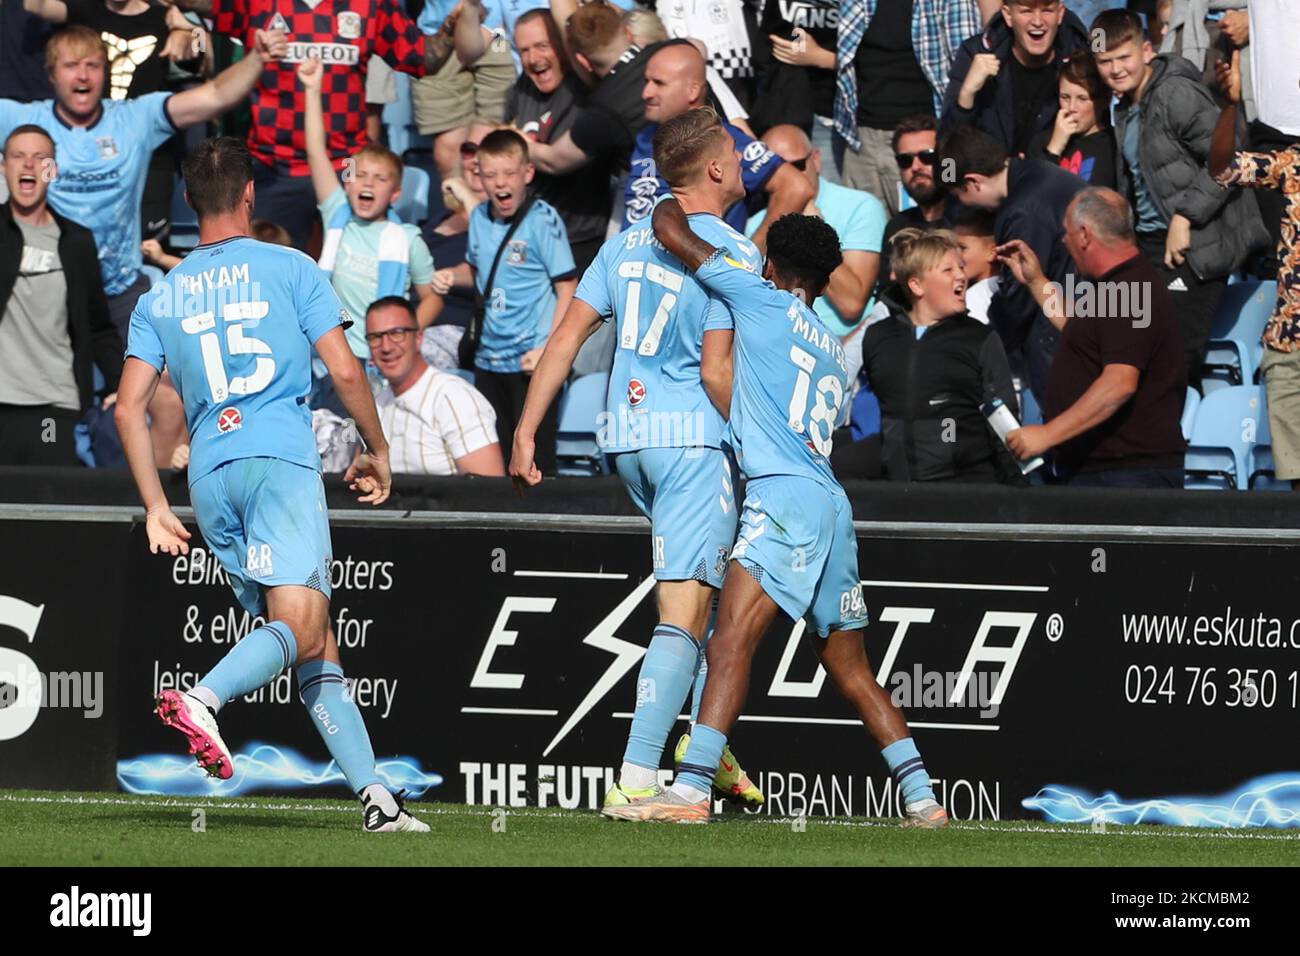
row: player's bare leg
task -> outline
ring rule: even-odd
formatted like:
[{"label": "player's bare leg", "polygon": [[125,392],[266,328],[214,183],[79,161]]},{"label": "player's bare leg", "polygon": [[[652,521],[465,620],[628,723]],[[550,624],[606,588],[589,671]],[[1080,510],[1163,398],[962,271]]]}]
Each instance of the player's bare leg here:
[{"label": "player's bare leg", "polygon": [[[709,678],[705,686],[695,736],[728,733],[743,707],[748,688],[752,657],[778,610],[775,603],[737,562],[731,562],[721,595],[715,631],[707,649]],[[708,766],[693,764],[690,757],[694,741],[679,769],[678,780],[671,789],[661,794],[639,798],[623,806],[605,808],[606,815],[620,819],[686,822],[706,822],[710,816],[709,790],[722,758]],[[725,740],[717,753],[725,752]]]},{"label": "player's bare leg", "polygon": [[[911,740],[905,716],[876,680],[867,655],[862,630],[834,631],[824,640],[810,633],[809,638],[820,657],[823,665],[841,693],[856,709],[868,731],[890,764],[890,769],[908,793],[914,786],[919,792],[919,798],[909,802],[904,796],[904,826],[934,829],[946,827],[949,821],[946,811],[934,798],[918,754]],[[924,787],[913,775],[925,776]],[[896,750],[900,756],[890,760]]]}]

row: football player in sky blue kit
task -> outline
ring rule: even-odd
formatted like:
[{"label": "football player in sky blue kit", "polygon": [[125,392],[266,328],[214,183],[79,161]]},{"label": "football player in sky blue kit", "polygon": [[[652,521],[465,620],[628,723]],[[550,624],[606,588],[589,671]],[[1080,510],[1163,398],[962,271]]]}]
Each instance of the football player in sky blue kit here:
[{"label": "football player in sky blue kit", "polygon": [[[535,431],[569,372],[581,344],[608,318],[617,317],[618,337],[600,438],[634,502],[651,521],[653,570],[660,618],[638,674],[636,706],[618,782],[605,797],[606,808],[658,793],[658,768],[668,737],[695,680],[698,705],[711,608],[736,532],[733,472],[721,443],[731,396],[732,317],[656,241],[647,221],[605,242],[581,281],[575,297],[537,365],[515,436],[510,471],[520,481],[533,486],[542,479],[534,460]],[[696,126],[679,127],[676,140],[655,141],[661,167],[692,217],[692,225],[757,269],[758,248],[718,217],[743,192],[736,149],[722,149],[705,164],[678,162],[676,141],[687,142]],[[721,794],[755,807],[764,801],[761,793],[727,751],[709,779]],[[694,125],[718,125],[713,110],[698,110]]]},{"label": "football player in sky blue kit", "polygon": [[[842,260],[836,233],[819,218],[788,214],[770,228],[763,278],[715,243],[696,235],[677,201],[661,201],[654,215],[655,235],[713,295],[727,303],[735,320],[735,361],[729,438],[747,482],[741,527],[720,598],[717,628],[708,648],[709,677],[692,739],[671,789],[604,811],[620,819],[704,823],[710,816],[709,785],[746,697],[753,654],[779,611],[806,622],[824,667],[857,710],[877,743],[901,791],[906,813],[904,826],[946,827],[948,815],[935,799],[929,778],[902,714],[873,676],[860,630],[867,626],[849,501],[830,468],[831,435],[848,388],[843,347],[810,307]],[[696,135],[698,162],[731,146],[721,126]]]},{"label": "football player in sky blue kit", "polygon": [[302,252],[249,239],[254,193],[251,157],[243,141],[221,138],[204,142],[183,164],[187,196],[199,217],[200,245],[136,306],[133,316],[115,417],[128,461],[147,510],[146,527],[151,553],[186,554],[189,534],[171,510],[154,466],[145,411],[166,365],[184,402],[191,439],[190,497],[203,538],[220,562],[242,607],[268,621],[242,639],[190,691],[165,690],[157,700],[160,719],[186,736],[200,766],[215,778],[230,779],[234,761],[217,728],[216,715],[222,704],[261,688],[287,667],[295,667],[301,697],[337,765],[363,803],[365,831],[427,831],[378,780],[369,736],[356,703],[348,693],[329,616],[332,553],[319,460],[305,400],[310,389],[313,346],[325,365],[366,446],[346,475],[363,502],[380,505],[390,492],[388,449],[365,375],[347,343],[343,330],[350,320],[323,273]]}]

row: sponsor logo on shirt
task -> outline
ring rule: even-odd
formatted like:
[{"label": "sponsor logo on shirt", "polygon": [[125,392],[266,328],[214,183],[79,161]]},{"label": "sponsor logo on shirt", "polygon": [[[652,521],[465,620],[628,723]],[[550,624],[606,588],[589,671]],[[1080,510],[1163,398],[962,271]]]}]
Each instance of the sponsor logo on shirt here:
[{"label": "sponsor logo on shirt", "polygon": [[221,410],[218,415],[217,426],[219,434],[226,434],[238,430],[242,427],[242,415],[239,409],[234,407],[228,407]]},{"label": "sponsor logo on shirt", "polygon": [[522,265],[526,263],[527,259],[527,241],[515,239],[511,241],[507,249],[507,262],[512,265]]},{"label": "sponsor logo on shirt", "polygon": [[336,19],[338,36],[347,39],[356,39],[360,37],[362,20],[358,13],[350,11],[339,12]]},{"label": "sponsor logo on shirt", "polygon": [[634,378],[629,381],[627,392],[627,401],[629,406],[636,407],[640,405],[646,398],[646,389],[644,383],[638,379]]},{"label": "sponsor logo on shirt", "polygon": [[359,52],[358,47],[345,43],[290,42],[288,46],[288,52],[282,62],[301,63],[313,57],[319,58],[324,65],[346,65],[353,66],[359,64]]},{"label": "sponsor logo on shirt", "polygon": [[281,13],[277,11],[267,25],[266,29],[276,31],[289,32],[289,27],[285,19]]}]

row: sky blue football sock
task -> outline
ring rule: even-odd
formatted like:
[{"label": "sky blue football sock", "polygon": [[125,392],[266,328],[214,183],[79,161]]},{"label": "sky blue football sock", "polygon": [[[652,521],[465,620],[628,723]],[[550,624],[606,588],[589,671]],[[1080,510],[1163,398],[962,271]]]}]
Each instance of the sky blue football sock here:
[{"label": "sky blue football sock", "polygon": [[300,696],[329,751],[353,791],[358,793],[368,786],[379,783],[372,746],[360,711],[347,689],[342,669],[338,664],[317,660],[300,665],[297,669]]},{"label": "sky blue football sock", "polygon": [[904,807],[925,799],[935,800],[928,773],[912,738],[908,737],[897,741],[884,748],[881,752],[897,785],[901,788]]},{"label": "sky blue football sock", "polygon": [[210,672],[197,685],[211,690],[221,704],[261,688],[297,660],[297,643],[293,632],[284,621],[274,620],[252,631],[235,645]]},{"label": "sky blue football sock", "polygon": [[678,718],[696,672],[700,651],[698,643],[687,630],[672,624],[660,624],[656,628],[638,674],[636,706],[623,763],[658,770],[669,733]]},{"label": "sky blue football sock", "polygon": [[[727,741],[726,735],[709,725],[697,724],[691,737],[687,752],[674,780],[673,789],[681,793],[685,787],[708,795]],[[683,792],[683,796],[694,796]]]}]

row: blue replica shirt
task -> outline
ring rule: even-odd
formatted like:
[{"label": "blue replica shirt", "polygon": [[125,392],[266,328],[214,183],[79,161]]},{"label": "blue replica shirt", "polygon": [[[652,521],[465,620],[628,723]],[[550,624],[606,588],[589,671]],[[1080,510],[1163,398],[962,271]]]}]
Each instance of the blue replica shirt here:
[{"label": "blue replica shirt", "polygon": [[[667,182],[659,177],[653,155],[653,138],[659,124],[649,123],[638,133],[625,188],[625,206],[623,227],[648,219],[657,199],[670,191]],[[783,160],[759,141],[753,139],[736,127],[724,122],[724,126],[732,137],[741,156],[741,171],[747,199],[763,191],[769,179],[782,164]],[[727,210],[724,217],[728,225],[740,232],[744,232],[748,215],[745,201],[740,201]]]},{"label": "blue replica shirt", "polygon": [[486,311],[480,344],[475,360],[476,367],[493,372],[520,372],[522,355],[546,342],[554,319],[556,300],[553,282],[573,277],[576,270],[563,221],[551,206],[541,199],[535,201],[502,254],[490,295],[484,291],[497,252],[505,238],[511,222],[498,220],[491,214],[489,202],[480,203],[471,215],[465,260],[474,268],[476,285],[485,298]]},{"label": "blue replica shirt", "polygon": [[0,99],[0,143],[17,125],[38,124],[52,136],[56,147],[57,178],[49,186],[49,201],[57,213],[90,229],[96,241],[105,291],[110,296],[123,292],[138,276],[142,265],[140,209],[148,168],[153,152],[177,131],[164,106],[171,94],[162,92],[125,100],[104,99],[102,116],[90,128],[70,127],[55,112],[53,100],[24,104]]},{"label": "blue replica shirt", "polygon": [[810,308],[792,294],[778,289],[744,264],[726,256],[716,256],[695,274],[702,285],[727,304],[735,320],[734,377],[730,422],[731,440],[741,471],[750,479],[781,475],[807,477],[838,489],[829,461],[832,434],[849,386],[843,346]]},{"label": "blue replica shirt", "polygon": [[165,365],[184,402],[191,445],[189,480],[191,484],[224,463],[241,458],[274,457],[316,469],[321,467],[306,401],[311,385],[311,361],[314,343],[326,333],[351,321],[326,278],[309,256],[290,248],[238,236],[214,244],[200,245],[138,302],[131,316],[126,356],[143,360],[161,372]]},{"label": "blue replica shirt", "polygon": [[[617,317],[617,343],[607,396],[607,420],[599,435],[605,452],[616,452],[652,447],[719,447],[725,423],[705,392],[700,375],[703,332],[734,327],[731,314],[720,300],[714,299],[657,240],[648,220],[606,241],[585,273],[575,295],[604,317]],[[762,259],[755,245],[715,216],[701,213],[690,216],[692,228],[715,246],[727,249],[748,267],[759,269]]]},{"label": "blue replica shirt", "polygon": [[[520,16],[533,9],[550,9],[547,0],[499,0],[486,5],[486,16],[481,26],[505,41],[515,61],[517,70],[521,68],[518,52],[514,45],[514,30]],[[458,3],[454,0],[428,0],[423,7],[416,23],[420,30],[427,35],[435,34]],[[622,9],[630,9],[633,0],[611,0],[613,6]]]}]

